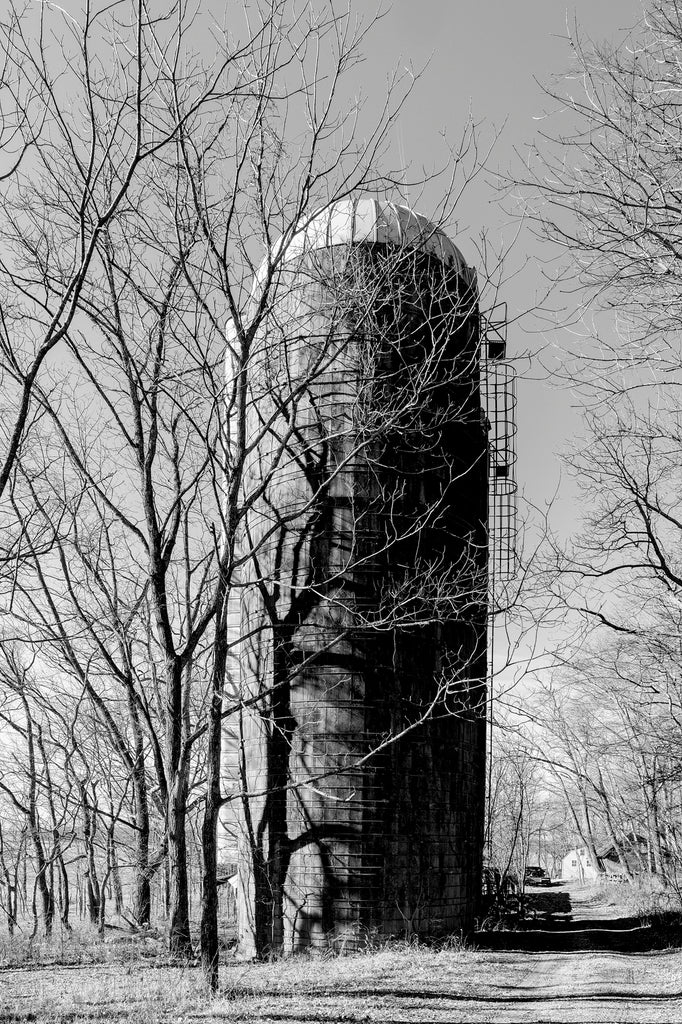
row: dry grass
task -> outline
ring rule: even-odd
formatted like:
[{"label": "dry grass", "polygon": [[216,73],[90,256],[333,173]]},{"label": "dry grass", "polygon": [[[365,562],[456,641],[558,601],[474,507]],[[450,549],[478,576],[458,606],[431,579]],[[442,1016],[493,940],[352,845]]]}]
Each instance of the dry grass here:
[{"label": "dry grass", "polygon": [[[631,955],[596,951],[575,954],[472,950],[459,944],[438,948],[403,942],[348,956],[309,955],[270,963],[247,962],[225,953],[220,973],[220,992],[214,996],[207,992],[200,968],[170,964],[162,940],[121,941],[121,933],[109,933],[104,943],[87,927],[67,937],[56,935],[50,943],[36,942],[29,951],[21,936],[14,943],[0,942],[0,1024],[82,1024],[103,1021],[131,1024],[185,1024],[204,1021],[310,1024],[329,1020],[339,1024],[405,1022],[445,1022],[542,1021],[612,1020],[641,1022],[682,1020],[681,953],[665,950]],[[596,913],[611,896],[598,887],[574,893],[581,905]],[[623,902],[626,887],[618,887],[612,898]]]},{"label": "dry grass", "polygon": [[102,938],[93,926],[81,922],[68,931],[57,924],[50,939],[39,933],[31,940],[29,928],[18,928],[12,938],[5,934],[0,936],[0,966],[5,968],[22,966],[43,967],[55,965],[88,965],[112,963],[125,963],[130,960],[137,962],[149,958],[156,959],[163,950],[164,940],[161,934],[140,938],[123,929],[108,929]]},{"label": "dry grass", "polygon": [[642,879],[635,884],[624,887],[627,906],[631,913],[646,918],[651,918],[663,914],[682,913],[682,893],[678,885],[673,885],[665,888],[654,879]]},{"label": "dry grass", "polygon": [[[682,913],[682,890],[678,884],[665,887],[655,878],[642,877],[631,882],[623,882],[594,881],[572,886],[572,899],[579,913],[595,909],[602,916],[613,916],[651,918],[659,914]],[[608,915],[602,913],[609,910]]]},{"label": "dry grass", "polygon": [[[91,1024],[97,1020],[129,1024],[180,1024],[205,1021],[309,1024],[328,1021],[337,1024],[408,1022],[489,1024],[490,1020],[515,1022],[609,1020],[648,1022],[682,1020],[682,1005],[678,992],[682,955],[663,951],[634,960],[626,955],[588,953],[578,961],[569,955],[477,952],[459,949],[432,949],[398,943],[370,953],[330,958],[310,956],[266,964],[243,963],[233,959],[221,968],[221,991],[213,998],[206,992],[200,970],[147,962],[83,967],[23,968],[0,971],[0,1021],[36,1024]],[[597,992],[609,993],[610,1002],[599,1001],[599,1012],[607,1015],[594,1017]]]},{"label": "dry grass", "polygon": [[420,999],[425,991],[434,992],[434,982],[441,995],[474,996],[475,982],[470,973],[479,974],[489,955],[454,949],[436,950],[398,943],[375,952],[342,957],[303,956],[289,960],[262,964],[239,962],[236,958],[221,968],[221,990],[215,997],[208,994],[199,968],[171,966],[160,957],[157,962],[101,963],[88,969],[75,967],[28,967],[0,972],[0,1021],[24,1021],[77,1024],[95,1020],[125,1021],[140,1024],[205,1020],[243,1021],[276,1019],[307,1020],[314,1003],[316,1020],[383,1020],[384,1008],[397,998]]},{"label": "dry grass", "polygon": [[[682,1019],[682,1005],[678,992],[682,955],[665,951],[632,958],[625,955],[590,953],[576,961],[571,955],[479,952],[463,949],[434,949],[398,943],[367,954],[328,958],[311,956],[264,964],[229,961],[221,968],[221,990],[214,998],[206,992],[200,969],[173,967],[161,959],[82,966],[29,966],[0,970],[0,1021],[37,1024],[82,1024],[103,1021],[131,1024],[179,1024],[203,1021],[309,1024],[326,1021],[347,1024],[358,1022],[445,1022],[538,1021],[616,1020],[645,1022]],[[608,1015],[594,1017],[594,998],[598,991],[612,994],[608,1005],[600,1000],[600,1011]]]}]

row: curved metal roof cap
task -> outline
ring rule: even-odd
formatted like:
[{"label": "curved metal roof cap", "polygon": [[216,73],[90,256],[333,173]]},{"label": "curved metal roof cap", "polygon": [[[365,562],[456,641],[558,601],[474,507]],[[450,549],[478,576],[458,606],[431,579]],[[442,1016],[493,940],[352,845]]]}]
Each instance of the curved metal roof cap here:
[{"label": "curved metal roof cap", "polygon": [[[312,250],[345,244],[362,243],[378,243],[414,246],[436,256],[447,264],[463,270],[468,266],[461,252],[444,233],[424,217],[405,206],[362,195],[337,201],[315,212],[306,223],[296,229],[286,245],[285,263]],[[273,247],[273,257],[281,250],[285,240],[281,237]]]}]

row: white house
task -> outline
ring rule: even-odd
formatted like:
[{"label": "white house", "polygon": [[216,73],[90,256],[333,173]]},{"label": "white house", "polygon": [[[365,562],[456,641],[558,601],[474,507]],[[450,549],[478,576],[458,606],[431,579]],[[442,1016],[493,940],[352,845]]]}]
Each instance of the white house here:
[{"label": "white house", "polygon": [[583,881],[595,880],[599,875],[599,871],[588,850],[585,846],[570,849],[563,857],[561,863],[561,876],[562,880],[577,879]]}]

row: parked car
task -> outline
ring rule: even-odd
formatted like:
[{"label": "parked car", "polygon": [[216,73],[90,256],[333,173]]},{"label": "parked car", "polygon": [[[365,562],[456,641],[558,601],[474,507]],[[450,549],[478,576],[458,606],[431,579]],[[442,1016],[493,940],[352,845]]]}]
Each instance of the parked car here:
[{"label": "parked car", "polygon": [[524,886],[551,886],[552,882],[550,877],[545,869],[538,865],[527,865],[524,877]]}]

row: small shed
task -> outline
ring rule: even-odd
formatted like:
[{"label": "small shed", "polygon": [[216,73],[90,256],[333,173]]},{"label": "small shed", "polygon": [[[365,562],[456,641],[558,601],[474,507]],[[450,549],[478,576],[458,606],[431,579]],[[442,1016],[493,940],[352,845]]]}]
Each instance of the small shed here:
[{"label": "small shed", "polygon": [[650,862],[650,851],[648,841],[643,837],[632,833],[625,836],[620,842],[606,844],[597,851],[603,871],[607,876],[624,875],[623,860],[631,875],[639,875],[648,871]]}]

